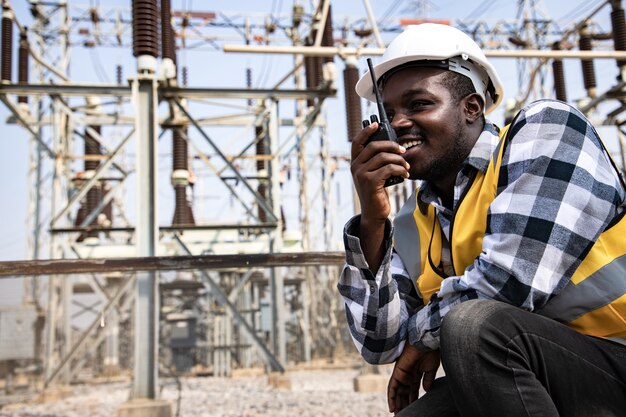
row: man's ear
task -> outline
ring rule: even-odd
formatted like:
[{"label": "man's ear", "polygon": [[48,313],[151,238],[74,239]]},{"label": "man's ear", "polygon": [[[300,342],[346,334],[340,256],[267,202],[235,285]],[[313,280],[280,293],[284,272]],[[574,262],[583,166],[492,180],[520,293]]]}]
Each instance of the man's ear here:
[{"label": "man's ear", "polygon": [[478,93],[473,93],[463,98],[463,103],[466,120],[469,124],[472,124],[482,116],[484,111],[484,105],[482,97]]}]

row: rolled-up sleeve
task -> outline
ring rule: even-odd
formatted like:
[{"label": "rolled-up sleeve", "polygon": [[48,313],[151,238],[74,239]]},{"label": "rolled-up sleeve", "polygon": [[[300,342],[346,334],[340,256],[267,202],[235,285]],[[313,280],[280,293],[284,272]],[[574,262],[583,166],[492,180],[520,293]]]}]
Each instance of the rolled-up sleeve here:
[{"label": "rolled-up sleeve", "polygon": [[399,256],[393,252],[391,241],[392,227],[389,221],[386,227],[385,246],[385,254],[376,276],[371,272],[362,251],[358,232],[360,217],[356,216],[347,223],[344,229],[344,242],[346,250],[346,263],[339,278],[338,289],[345,303],[346,314],[349,327],[355,346],[368,363],[380,364],[393,362],[402,351],[408,332],[409,316],[415,312],[422,301],[417,298],[407,272]]}]

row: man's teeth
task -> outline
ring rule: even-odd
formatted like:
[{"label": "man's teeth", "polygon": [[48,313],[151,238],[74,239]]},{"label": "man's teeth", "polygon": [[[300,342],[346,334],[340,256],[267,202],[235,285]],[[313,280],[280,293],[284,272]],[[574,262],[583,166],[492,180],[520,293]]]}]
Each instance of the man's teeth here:
[{"label": "man's teeth", "polygon": [[404,143],[403,145],[405,149],[409,149],[415,146],[420,145],[424,142],[420,140],[415,140],[417,141],[412,141]]}]

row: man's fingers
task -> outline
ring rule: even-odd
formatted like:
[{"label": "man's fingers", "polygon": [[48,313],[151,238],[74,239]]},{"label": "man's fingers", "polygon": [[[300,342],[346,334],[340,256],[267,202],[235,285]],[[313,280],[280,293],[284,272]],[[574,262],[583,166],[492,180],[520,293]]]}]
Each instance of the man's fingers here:
[{"label": "man's fingers", "polygon": [[437,370],[433,370],[435,371],[428,371],[424,373],[423,381],[422,384],[425,391],[428,392],[431,388],[435,379]]},{"label": "man's fingers", "polygon": [[407,150],[396,143],[385,141],[388,143],[380,144],[378,143],[369,145],[364,149],[355,157],[354,156],[351,162],[351,172],[354,174],[359,171],[363,171],[370,172],[387,165],[397,165],[407,170],[411,167],[404,159],[402,154]]},{"label": "man's fingers", "polygon": [[398,397],[397,406],[398,404],[397,410],[394,411],[397,412],[398,412],[402,410],[407,407],[410,403],[408,397],[409,396],[405,393],[404,395],[399,395]]},{"label": "man's fingers", "polygon": [[416,373],[415,378],[413,382],[410,386],[409,399],[410,403],[411,403],[419,398],[419,395],[420,383],[422,380],[422,373]]},{"label": "man's fingers", "polygon": [[360,182],[371,184],[381,184],[387,179],[394,176],[408,178],[409,174],[407,170],[403,167],[398,165],[391,164],[378,168],[372,171],[360,172],[355,175],[355,178]]},{"label": "man's fingers", "polygon": [[396,411],[396,401],[397,387],[398,385],[396,381],[392,378],[389,382],[388,387],[387,396],[389,412],[392,413]]},{"label": "man's fingers", "polygon": [[390,412],[398,412],[409,404],[410,388],[411,383],[409,374],[404,370],[402,369],[396,364],[389,381],[387,391],[388,406]]},{"label": "man's fingers", "polygon": [[361,151],[362,151],[370,137],[378,128],[378,123],[373,123],[368,126],[363,128],[352,140],[351,153],[351,159],[354,161]]},{"label": "man's fingers", "polygon": [[402,383],[392,377],[388,385],[388,389],[387,396],[389,412],[394,413],[400,411],[408,405],[409,397],[408,387]]},{"label": "man's fingers", "polygon": [[364,161],[368,160],[377,154],[383,152],[403,154],[407,150],[394,141],[383,140],[370,142],[370,137],[376,130],[377,124],[372,124],[361,131],[354,139],[351,146],[351,161],[354,162],[358,160],[362,160]]},{"label": "man's fingers", "polygon": [[366,166],[368,171],[373,171],[382,167],[389,165],[397,165],[403,167],[407,170],[410,168],[410,165],[406,162],[401,154],[393,153],[388,150],[380,151],[377,149],[373,151],[371,157],[368,150],[368,155],[366,155],[364,150],[363,165]]}]

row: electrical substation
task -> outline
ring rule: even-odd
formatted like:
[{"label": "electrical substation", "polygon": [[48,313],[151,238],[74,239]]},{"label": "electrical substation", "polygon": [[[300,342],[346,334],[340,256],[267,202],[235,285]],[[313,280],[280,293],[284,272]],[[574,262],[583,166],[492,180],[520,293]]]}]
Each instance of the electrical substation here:
[{"label": "electrical substation", "polygon": [[[498,0],[477,1],[465,19],[433,17],[438,7],[430,1],[310,0],[241,2],[231,4],[185,0],[72,1],[2,0],[0,91],[4,118],[0,123],[20,133],[2,140],[27,143],[21,164],[27,167],[27,187],[22,198],[28,202],[24,234],[27,246],[22,257],[0,261],[0,279],[13,283],[20,300],[0,307],[0,405],[25,402],[65,387],[96,381],[123,381],[129,385],[128,398],[118,404],[118,415],[135,415],[123,405],[147,399],[144,412],[169,416],[171,404],[159,397],[163,381],[187,377],[224,378],[251,368],[278,377],[296,366],[360,363],[345,324],[345,313],[336,286],[345,257],[341,231],[344,222],[360,211],[350,177],[350,142],[374,108],[357,97],[353,87],[366,68],[365,59],[379,57],[390,40],[408,25],[431,21],[454,25],[472,36],[506,77],[505,101],[492,120],[502,126],[525,104],[546,96],[574,104],[594,122],[620,168],[624,170],[626,121],[626,26],[622,0],[572,2],[571,8],[551,17],[542,0],[518,0],[509,16],[482,18]],[[394,211],[401,206],[417,184],[407,181],[389,189]]]}]

